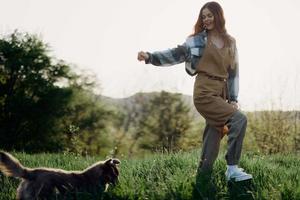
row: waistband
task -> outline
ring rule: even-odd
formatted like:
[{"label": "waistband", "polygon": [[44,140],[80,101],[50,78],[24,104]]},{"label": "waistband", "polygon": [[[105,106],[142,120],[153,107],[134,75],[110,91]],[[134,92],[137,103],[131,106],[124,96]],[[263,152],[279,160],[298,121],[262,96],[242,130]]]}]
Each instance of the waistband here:
[{"label": "waistband", "polygon": [[201,74],[204,75],[210,79],[212,80],[216,80],[224,82],[228,81],[227,80],[227,78],[223,78],[218,76],[214,76],[204,72],[200,72],[197,74]]}]

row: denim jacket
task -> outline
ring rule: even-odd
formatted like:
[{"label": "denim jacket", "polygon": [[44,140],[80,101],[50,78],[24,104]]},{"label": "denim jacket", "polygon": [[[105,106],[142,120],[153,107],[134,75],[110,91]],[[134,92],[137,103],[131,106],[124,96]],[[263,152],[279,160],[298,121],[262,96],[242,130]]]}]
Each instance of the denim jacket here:
[{"label": "denim jacket", "polygon": [[[198,62],[203,54],[206,45],[207,39],[207,35],[206,31],[204,31],[199,33],[194,36],[188,37],[184,43],[174,48],[162,51],[156,51],[152,53],[147,52],[150,58],[146,62],[147,64],[150,63],[157,66],[169,66],[185,62],[185,70],[189,75],[193,76],[197,74],[196,68]],[[239,90],[239,76],[238,55],[237,50],[234,45],[234,56],[235,54],[234,64],[235,66],[229,68],[228,76],[229,100],[232,101],[237,101],[238,94]]]}]

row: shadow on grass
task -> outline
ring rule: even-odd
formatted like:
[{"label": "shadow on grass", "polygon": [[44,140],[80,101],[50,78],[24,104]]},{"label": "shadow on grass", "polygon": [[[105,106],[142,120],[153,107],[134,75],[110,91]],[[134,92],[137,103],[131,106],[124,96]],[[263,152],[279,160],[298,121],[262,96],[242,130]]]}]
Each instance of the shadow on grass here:
[{"label": "shadow on grass", "polygon": [[199,172],[196,177],[196,181],[194,185],[193,186],[193,190],[192,199],[195,200],[215,200],[220,199],[243,200],[253,200],[255,199],[254,195],[255,191],[255,188],[252,180],[247,180],[238,182],[230,181],[227,182],[227,194],[219,194],[217,193],[218,189],[216,185],[213,182],[212,177],[212,173],[210,172]]},{"label": "shadow on grass", "polygon": [[197,200],[205,200],[207,199],[212,200],[217,199],[216,197],[217,189],[215,185],[212,181],[212,171],[206,171],[204,172],[200,170],[198,170],[195,183],[193,186],[193,190],[192,199]]},{"label": "shadow on grass", "polygon": [[229,198],[231,199],[242,200],[254,200],[254,190],[255,190],[252,179],[251,180],[247,180],[238,182],[230,181],[227,183],[228,189]]}]

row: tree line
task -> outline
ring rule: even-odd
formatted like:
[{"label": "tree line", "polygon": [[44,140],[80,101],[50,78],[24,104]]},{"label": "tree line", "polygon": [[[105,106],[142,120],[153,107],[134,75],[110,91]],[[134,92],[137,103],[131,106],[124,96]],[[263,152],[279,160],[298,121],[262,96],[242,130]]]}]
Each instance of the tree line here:
[{"label": "tree line", "polygon": [[[122,155],[126,156],[141,155],[154,152],[172,152],[182,150],[187,150],[200,147],[202,131],[205,125],[204,119],[195,119],[191,111],[191,107],[184,102],[181,94],[170,93],[163,91],[147,95],[140,93],[133,96],[130,101],[121,106],[112,106],[107,104],[101,95],[93,92],[100,87],[96,78],[84,72],[78,72],[76,66],[65,61],[51,56],[50,46],[44,42],[36,35],[16,31],[0,38],[0,149],[32,152],[70,152],[83,155]],[[275,111],[265,111],[261,112],[247,113],[249,125],[245,142],[246,149],[269,154],[280,152],[300,151],[299,128],[300,115],[298,111],[291,112]]]},{"label": "tree line", "polygon": [[178,149],[178,140],[189,127],[188,108],[180,99],[179,95],[174,95],[164,92],[150,101],[146,101],[130,111],[131,113],[107,107],[93,91],[97,85],[97,81],[88,75],[75,73],[74,66],[63,60],[50,56],[50,47],[36,35],[16,31],[1,38],[0,43],[0,106],[1,111],[0,118],[0,149],[34,152],[39,152],[43,151],[50,152],[68,151],[83,154],[103,154],[116,149],[123,140],[118,136],[126,134],[136,124],[139,128],[132,133],[133,143],[129,144],[131,148],[135,146],[136,141],[143,137],[143,143],[138,145],[145,149],[165,149],[169,151]]}]

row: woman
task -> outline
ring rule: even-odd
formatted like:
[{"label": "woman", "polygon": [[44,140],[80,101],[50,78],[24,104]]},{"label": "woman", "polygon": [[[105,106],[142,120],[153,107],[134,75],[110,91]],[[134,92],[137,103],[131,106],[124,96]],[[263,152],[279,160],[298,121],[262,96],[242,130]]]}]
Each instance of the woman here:
[{"label": "woman", "polygon": [[214,162],[218,156],[220,141],[223,136],[223,127],[228,128],[228,148],[225,158],[227,163],[226,180],[240,181],[252,179],[252,175],[245,172],[237,166],[240,159],[243,141],[247,124],[247,119],[245,115],[238,110],[237,98],[239,86],[238,62],[238,58],[235,39],[227,33],[225,26],[225,21],[222,8],[217,2],[208,2],[201,8],[199,16],[194,28],[195,30],[193,34],[189,36],[184,44],[169,50],[151,53],[142,51],[138,53],[138,60],[158,66],[167,66],[185,62],[185,67],[188,74],[192,75],[196,75],[194,86],[194,92],[193,97],[195,106],[198,111],[206,120],[206,125],[203,136],[203,142],[202,153],[199,168],[201,172],[208,172],[212,170]]}]

